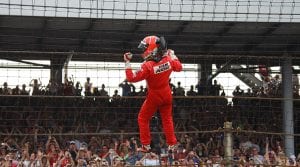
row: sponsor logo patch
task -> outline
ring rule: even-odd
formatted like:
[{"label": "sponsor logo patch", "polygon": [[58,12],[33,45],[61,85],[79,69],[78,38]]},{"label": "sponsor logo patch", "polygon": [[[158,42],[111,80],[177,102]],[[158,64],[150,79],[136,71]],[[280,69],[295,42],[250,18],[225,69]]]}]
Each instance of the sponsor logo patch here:
[{"label": "sponsor logo patch", "polygon": [[166,63],[156,66],[153,67],[154,71],[154,74],[158,74],[166,71],[171,69],[171,67],[170,62],[166,62]]}]

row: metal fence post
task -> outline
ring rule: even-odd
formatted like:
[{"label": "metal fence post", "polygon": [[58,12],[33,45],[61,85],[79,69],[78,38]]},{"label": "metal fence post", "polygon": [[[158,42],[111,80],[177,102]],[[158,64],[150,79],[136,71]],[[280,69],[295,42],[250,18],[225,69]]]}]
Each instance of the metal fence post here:
[{"label": "metal fence post", "polygon": [[224,158],[225,162],[225,166],[228,167],[232,167],[233,148],[232,130],[232,122],[224,122],[224,138],[225,154]]}]

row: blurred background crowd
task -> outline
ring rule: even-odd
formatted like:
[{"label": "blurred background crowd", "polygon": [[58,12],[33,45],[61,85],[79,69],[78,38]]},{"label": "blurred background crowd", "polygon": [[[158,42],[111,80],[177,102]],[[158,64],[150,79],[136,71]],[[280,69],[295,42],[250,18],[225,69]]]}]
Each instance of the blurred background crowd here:
[{"label": "blurred background crowd", "polygon": [[[176,86],[170,80],[170,84],[174,97],[174,121],[179,143],[177,148],[172,152],[168,151],[163,135],[159,133],[154,133],[151,153],[145,153],[141,152],[137,131],[137,114],[148,90],[141,85],[137,92],[135,86],[125,81],[119,84],[122,92],[115,91],[113,96],[109,96],[106,86],[102,83],[101,88],[93,87],[92,83],[88,77],[83,87],[79,82],[67,81],[63,84],[57,84],[50,81],[44,88],[38,79],[33,79],[29,85],[30,91],[26,86],[10,88],[6,81],[0,89],[1,131],[5,135],[1,135],[1,166],[24,166],[28,167],[51,166],[125,166],[194,166],[221,167],[226,165],[224,154],[225,149],[223,144],[224,134],[215,130],[223,126],[224,121],[233,121],[233,126],[245,130],[280,132],[282,119],[281,112],[281,102],[271,97],[281,97],[281,80],[276,76],[260,88],[254,88],[243,91],[239,86],[232,92],[233,96],[231,100],[227,97],[221,84],[214,80],[210,86],[200,81],[186,90],[182,87],[179,81]],[[230,163],[237,167],[252,166],[300,166],[300,156],[284,152],[283,139],[281,135],[234,133],[233,159]],[[154,115],[152,123],[152,132],[161,132],[161,128],[159,115]],[[293,97],[300,98],[296,90]],[[296,100],[293,107],[300,108]],[[198,133],[203,131],[209,131],[206,133]],[[274,119],[269,119],[270,115]]]},{"label": "blurred background crowd", "polygon": [[[78,166],[82,167],[87,166],[95,167],[100,166],[186,166],[223,167],[229,162],[224,160],[224,149],[222,133],[214,134],[183,134],[178,135],[179,142],[178,146],[174,151],[168,151],[163,135],[153,135],[154,140],[150,154],[141,151],[141,146],[136,135],[127,135],[115,136],[111,135],[95,136],[81,136],[75,138],[68,136],[40,136],[34,139],[29,136],[21,137],[1,136],[2,141],[0,154],[1,166],[24,166],[28,167],[45,166],[49,167],[58,166]],[[264,135],[260,136],[247,137],[246,135],[239,134],[234,136],[234,145],[233,149],[232,166],[240,167],[261,166],[300,166],[300,155],[288,155],[283,150],[281,139],[273,136],[269,138]],[[38,144],[34,145],[34,140],[37,140]]]}]

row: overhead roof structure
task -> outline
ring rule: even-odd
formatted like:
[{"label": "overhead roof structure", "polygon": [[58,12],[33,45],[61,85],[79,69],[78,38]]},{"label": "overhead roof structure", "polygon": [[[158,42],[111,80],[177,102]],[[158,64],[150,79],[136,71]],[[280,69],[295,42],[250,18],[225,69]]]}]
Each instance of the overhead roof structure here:
[{"label": "overhead roof structure", "polygon": [[93,61],[122,61],[122,53],[129,51],[138,54],[137,46],[142,39],[147,35],[163,35],[167,39],[168,47],[174,49],[177,55],[187,63],[198,63],[209,60],[216,63],[230,61],[242,63],[280,63],[280,61],[273,61],[289,56],[293,58],[293,64],[300,65],[300,23],[248,22],[220,22],[196,21],[135,20],[111,19],[73,18],[47,17],[19,16],[0,16],[0,58],[5,58],[19,60],[31,59],[40,60],[53,58],[57,58],[73,54],[72,60]]}]

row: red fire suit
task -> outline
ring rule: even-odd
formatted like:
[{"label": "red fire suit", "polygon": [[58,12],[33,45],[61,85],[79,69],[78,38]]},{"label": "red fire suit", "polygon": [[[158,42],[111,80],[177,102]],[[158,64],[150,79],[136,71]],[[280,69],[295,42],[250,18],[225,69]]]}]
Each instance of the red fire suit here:
[{"label": "red fire suit", "polygon": [[168,145],[173,145],[177,143],[176,137],[174,133],[174,129],[172,113],[172,97],[171,90],[169,84],[169,77],[172,71],[178,72],[182,70],[182,64],[177,58],[175,59],[172,57],[173,51],[168,50],[168,51],[162,58],[159,62],[151,61],[146,61],[142,63],[140,70],[133,72],[131,68],[126,68],[126,79],[130,82],[137,82],[145,79],[147,84],[148,92],[145,100],[140,110],[138,117],[138,121],[140,136],[141,143],[144,145],[148,145],[151,143],[150,126],[150,121],[155,112],[159,110],[161,116],[163,129],[164,133],[166,137],[166,141]]}]

